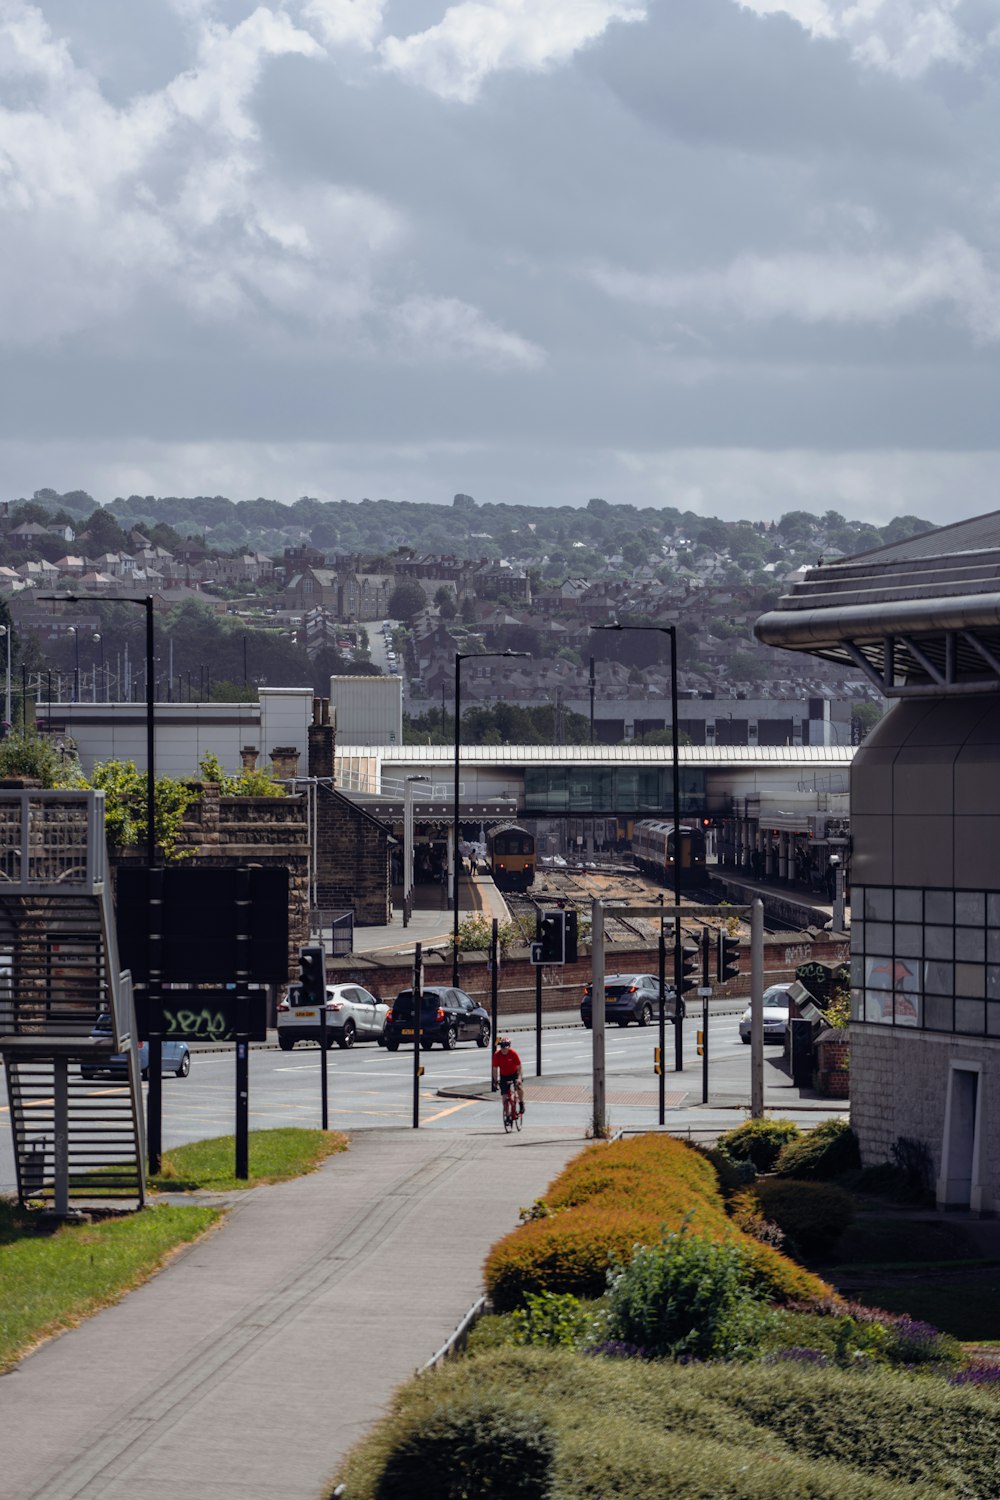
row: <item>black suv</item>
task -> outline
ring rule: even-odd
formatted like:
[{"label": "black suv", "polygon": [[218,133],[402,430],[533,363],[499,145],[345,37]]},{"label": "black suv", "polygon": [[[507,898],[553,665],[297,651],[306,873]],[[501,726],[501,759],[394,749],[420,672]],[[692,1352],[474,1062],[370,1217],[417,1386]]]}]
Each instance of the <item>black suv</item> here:
[{"label": "black suv", "polygon": [[[437,1041],[447,1050],[452,1050],[459,1041],[470,1040],[482,1048],[489,1046],[491,1031],[490,1017],[487,1011],[462,990],[448,986],[431,985],[424,988],[421,994],[421,1046],[427,1050]],[[389,1051],[397,1050],[402,1042],[411,1042],[414,1034],[414,1007],[412,990],[408,989],[401,992],[393,1003],[385,1025],[385,1045]]]},{"label": "black suv", "polygon": [[[648,1026],[659,1014],[660,992],[659,981],[655,976],[639,974],[605,976],[605,1019],[607,1023],[615,1022],[623,1027],[634,1021],[638,1026]],[[581,1020],[586,1028],[592,1028],[592,988],[588,984],[581,1001]],[[672,1022],[675,1018],[674,990],[668,986],[665,999],[665,1016]],[[684,1010],[682,1001],[681,1014],[683,1018]]]}]

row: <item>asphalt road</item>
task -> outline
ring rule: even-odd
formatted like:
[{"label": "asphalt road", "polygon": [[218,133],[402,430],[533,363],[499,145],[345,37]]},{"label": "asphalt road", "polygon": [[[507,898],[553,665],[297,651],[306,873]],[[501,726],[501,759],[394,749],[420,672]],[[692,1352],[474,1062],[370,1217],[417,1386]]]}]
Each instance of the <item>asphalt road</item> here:
[{"label": "asphalt road", "polygon": [[[697,1021],[689,1016],[684,1035],[686,1068],[680,1075],[673,1071],[673,1029],[667,1026],[667,1128],[683,1133],[708,1134],[740,1122],[749,1099],[750,1049],[739,1042],[736,1013],[712,1016],[710,1036],[710,1105],[702,1106],[701,1060],[695,1052]],[[390,1053],[374,1044],[359,1044],[347,1052],[336,1048],[328,1053],[329,1127],[352,1131],[382,1126],[411,1126],[413,1116],[412,1051]],[[535,1030],[513,1030],[512,1036],[523,1063],[526,1086],[526,1132],[587,1127],[591,1114],[589,1079],[592,1062],[592,1034],[579,1025],[560,1025],[542,1029],[542,1082],[536,1082]],[[235,1061],[231,1050],[195,1050],[188,1079],[163,1078],[163,1148],[234,1132]],[[301,1043],[291,1053],[268,1047],[250,1050],[250,1129],[264,1129],[287,1125],[317,1127],[321,1124],[320,1050]],[[440,1090],[471,1091],[488,1087],[491,1052],[464,1043],[451,1053],[436,1047],[420,1055],[425,1072],[419,1084],[420,1125],[424,1128],[478,1132],[501,1124],[498,1096],[481,1099],[441,1095]],[[605,1035],[610,1124],[630,1131],[658,1124],[658,1080],[652,1069],[659,1030],[609,1027]],[[0,1192],[13,1192],[15,1185],[9,1111],[5,1090],[0,1085]],[[765,1048],[765,1079],[772,1108],[771,1085],[788,1083],[780,1067],[781,1050]],[[798,1096],[786,1088],[780,1111],[797,1117]],[[115,1091],[115,1083],[94,1083],[96,1092]],[[806,1117],[817,1119],[815,1104]]]}]

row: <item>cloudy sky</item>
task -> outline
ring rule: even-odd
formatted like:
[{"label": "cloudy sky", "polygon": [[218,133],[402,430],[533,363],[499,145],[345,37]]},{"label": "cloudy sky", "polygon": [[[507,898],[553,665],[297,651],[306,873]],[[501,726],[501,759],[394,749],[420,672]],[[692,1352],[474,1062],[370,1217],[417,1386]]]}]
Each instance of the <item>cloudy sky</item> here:
[{"label": "cloudy sky", "polygon": [[583,504],[591,496],[757,519],[801,507],[882,521],[903,512],[941,521],[1000,507],[1000,3],[992,0],[288,0],[0,0],[0,493],[83,487],[104,502],[127,492],[446,500],[459,490],[483,500]]}]

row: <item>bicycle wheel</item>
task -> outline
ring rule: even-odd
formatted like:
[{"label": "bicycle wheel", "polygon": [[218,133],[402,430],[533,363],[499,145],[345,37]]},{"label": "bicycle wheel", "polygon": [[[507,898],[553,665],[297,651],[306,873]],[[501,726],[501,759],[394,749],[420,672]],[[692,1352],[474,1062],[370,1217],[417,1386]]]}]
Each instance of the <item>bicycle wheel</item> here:
[{"label": "bicycle wheel", "polygon": [[518,1109],[514,1116],[514,1129],[519,1132],[523,1129],[523,1115]]},{"label": "bicycle wheel", "polygon": [[509,1134],[514,1127],[514,1122],[505,1096],[503,1107],[503,1120],[505,1132]]}]

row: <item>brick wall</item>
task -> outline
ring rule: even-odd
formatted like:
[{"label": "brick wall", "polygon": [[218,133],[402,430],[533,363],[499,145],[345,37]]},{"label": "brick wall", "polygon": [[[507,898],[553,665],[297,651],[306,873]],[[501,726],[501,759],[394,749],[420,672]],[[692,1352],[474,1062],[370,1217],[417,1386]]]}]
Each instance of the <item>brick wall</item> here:
[{"label": "brick wall", "polygon": [[1000,1159],[991,1147],[1000,1101],[1000,1041],[981,1038],[965,1038],[870,1025],[851,1025],[851,1122],[859,1137],[863,1165],[876,1165],[891,1159],[891,1147],[901,1135],[924,1142],[932,1156],[935,1176],[941,1175],[941,1153],[951,1060],[982,1062],[979,1110],[984,1132],[981,1170],[991,1212],[1000,1209]]},{"label": "brick wall", "polygon": [[[844,961],[846,944],[833,942],[824,933],[813,939],[806,935],[766,935],[764,947],[765,985],[794,980],[796,965],[813,960],[830,964]],[[338,973],[338,982],[357,981],[387,1000],[412,982],[412,959],[388,954],[377,958],[361,955],[327,964]],[[591,976],[591,957],[585,945],[576,964],[542,968],[542,1012],[576,1007]],[[498,986],[498,1002],[501,1015],[535,1009],[535,970],[522,948],[502,962]],[[605,972],[658,972],[658,946],[609,944],[605,955]],[[472,952],[460,956],[460,986],[489,1008],[491,985],[486,953]],[[424,982],[451,984],[452,966],[450,945],[439,944],[424,952]],[[724,986],[712,981],[714,996],[739,1001],[747,999],[750,984],[748,943],[741,950],[741,973]],[[671,983],[673,970],[672,949],[667,952],[667,982]]]},{"label": "brick wall", "polygon": [[309,774],[317,779],[317,905],[321,908],[353,910],[356,925],[383,925],[390,920],[390,830],[372,815],[343,796],[333,787],[335,735],[327,699],[314,700],[314,719],[308,730]]}]

